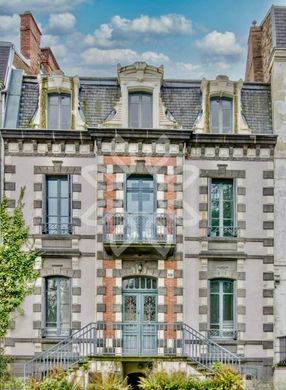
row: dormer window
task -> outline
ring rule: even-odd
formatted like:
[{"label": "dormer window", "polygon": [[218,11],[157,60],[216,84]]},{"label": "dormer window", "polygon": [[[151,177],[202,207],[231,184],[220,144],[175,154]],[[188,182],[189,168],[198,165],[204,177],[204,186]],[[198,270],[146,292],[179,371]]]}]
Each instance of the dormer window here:
[{"label": "dormer window", "polygon": [[152,128],[153,126],[152,100],[152,94],[143,92],[136,92],[132,93],[129,93],[129,128]]},{"label": "dormer window", "polygon": [[71,99],[70,95],[66,94],[48,94],[48,119],[47,124],[49,129],[55,129],[66,130],[71,128]]},{"label": "dormer window", "polygon": [[226,134],[232,133],[232,129],[233,125],[232,120],[233,113],[232,103],[232,99],[223,97],[212,97],[210,101],[211,106],[211,110],[210,125],[212,133],[219,133]]}]

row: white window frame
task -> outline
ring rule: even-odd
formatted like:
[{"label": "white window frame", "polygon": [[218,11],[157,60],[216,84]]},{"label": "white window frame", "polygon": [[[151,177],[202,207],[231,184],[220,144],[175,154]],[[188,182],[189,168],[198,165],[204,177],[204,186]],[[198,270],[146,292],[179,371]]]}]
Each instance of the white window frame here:
[{"label": "white window frame", "polygon": [[[49,126],[50,116],[50,99],[53,97],[57,97],[58,103],[57,105],[53,105],[58,107],[57,115],[56,122],[57,120],[57,125],[55,129],[60,130],[70,130],[71,128],[71,103],[72,105],[71,98],[71,94],[65,93],[48,93],[47,98],[47,128],[50,129],[52,128]],[[61,103],[62,102],[61,97],[65,97],[69,98],[69,126],[65,127],[62,126],[62,115],[63,117],[62,111],[62,107],[63,107]]]},{"label": "white window frame", "polygon": [[[212,133],[217,134],[232,134],[233,132],[233,98],[229,97],[225,97],[214,96],[210,97],[210,128]],[[231,107],[230,112],[231,110],[230,116],[231,122],[230,127],[228,131],[224,132],[223,113],[223,101],[227,101],[231,103]],[[217,101],[219,102],[218,111],[218,131],[214,131],[213,127],[212,118],[212,103],[213,101]]]},{"label": "white window frame", "polygon": [[[49,275],[43,279],[43,311],[42,315],[43,321],[43,331],[42,337],[67,337],[71,334],[72,312],[72,279],[68,277],[60,275]],[[57,327],[47,327],[47,312],[48,302],[47,298],[48,286],[48,279],[55,279],[59,280],[63,279],[68,280],[69,284],[69,320],[66,322],[70,325],[66,328],[64,328],[58,323],[60,317],[59,296],[59,288],[57,284]]]},{"label": "white window frame", "polygon": [[[226,278],[215,278],[208,281],[208,288],[209,314],[208,318],[209,328],[209,337],[214,338],[218,338],[223,339],[225,338],[230,339],[237,339],[237,309],[236,311],[237,304],[237,281],[232,279]],[[223,306],[223,298],[226,293],[223,292],[223,282],[232,282],[233,284],[233,323],[232,330],[224,326],[224,322],[223,317],[224,313]],[[211,282],[215,281],[219,283],[219,329],[211,329]]]},{"label": "white window frame", "polygon": [[[208,222],[209,230],[208,235],[209,237],[232,238],[237,237],[238,230],[236,226],[236,217],[237,219],[236,212],[236,180],[229,178],[220,178],[214,177],[216,178],[210,178],[208,184],[208,211],[209,209]],[[212,226],[212,184],[214,180],[219,180],[222,182],[227,180],[232,181],[233,203],[233,224],[232,226],[233,230],[233,234],[228,236],[224,235],[223,214],[223,189],[221,185],[220,191],[220,195],[219,200],[220,204],[219,215],[219,235],[213,235],[212,230],[214,228],[216,228]]]}]

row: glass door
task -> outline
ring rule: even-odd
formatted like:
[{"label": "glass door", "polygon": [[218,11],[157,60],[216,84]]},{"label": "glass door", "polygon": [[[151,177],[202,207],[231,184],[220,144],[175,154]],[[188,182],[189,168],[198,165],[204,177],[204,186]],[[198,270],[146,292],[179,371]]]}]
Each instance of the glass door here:
[{"label": "glass door", "polygon": [[157,279],[146,277],[135,277],[133,278],[128,278],[123,280],[123,352],[127,355],[137,355],[142,356],[151,355],[155,355],[157,351]]}]

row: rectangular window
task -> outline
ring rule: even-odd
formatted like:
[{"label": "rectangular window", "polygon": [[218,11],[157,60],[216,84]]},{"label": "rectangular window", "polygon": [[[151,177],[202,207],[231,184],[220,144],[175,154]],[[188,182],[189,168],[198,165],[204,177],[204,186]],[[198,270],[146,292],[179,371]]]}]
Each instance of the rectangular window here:
[{"label": "rectangular window", "polygon": [[126,210],[125,233],[126,240],[138,242],[146,242],[155,240],[156,224],[154,217],[154,209],[155,205],[154,192],[154,184],[153,177],[149,176],[140,176],[132,175],[127,178],[126,185]]},{"label": "rectangular window", "polygon": [[129,127],[134,128],[153,128],[152,107],[152,94],[146,93],[140,92],[142,93],[129,93]]},{"label": "rectangular window", "polygon": [[232,131],[232,99],[227,98],[213,97],[210,102],[211,106],[211,131],[214,133],[222,133],[224,134],[233,132]]},{"label": "rectangular window", "polygon": [[229,179],[212,179],[210,193],[210,217],[209,236],[214,237],[232,237],[237,235],[237,230],[234,226],[234,189],[233,180]]},{"label": "rectangular window", "polygon": [[63,277],[48,277],[45,281],[45,329],[44,335],[52,337],[61,336],[69,336],[70,332],[71,316],[71,302],[70,279]]},{"label": "rectangular window", "polygon": [[234,281],[225,279],[226,280],[210,280],[210,330],[209,332],[211,337],[228,338],[234,338],[235,334],[234,323],[235,325],[234,316]]},{"label": "rectangular window", "polygon": [[70,209],[71,211],[70,203],[71,205],[70,192],[70,181],[68,176],[47,176],[46,179],[45,216],[44,233],[49,234],[71,234],[71,214]]},{"label": "rectangular window", "polygon": [[69,95],[61,94],[48,94],[48,126],[46,126],[50,129],[59,129],[63,130],[70,129],[71,115],[71,99]]}]

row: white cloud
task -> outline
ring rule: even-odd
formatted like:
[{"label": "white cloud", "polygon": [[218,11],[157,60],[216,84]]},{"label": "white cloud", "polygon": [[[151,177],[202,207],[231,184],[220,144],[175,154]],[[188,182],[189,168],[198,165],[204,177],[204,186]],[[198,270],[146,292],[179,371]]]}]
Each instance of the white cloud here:
[{"label": "white cloud", "polygon": [[238,42],[234,33],[230,32],[221,33],[216,31],[212,31],[206,35],[203,39],[196,41],[196,46],[204,53],[208,55],[231,56],[238,56],[242,53],[243,49]]},{"label": "white cloud", "polygon": [[144,52],[141,56],[141,60],[151,64],[160,65],[166,63],[170,61],[170,58],[166,55],[162,53],[158,53],[150,51],[146,51],[148,52]]},{"label": "white cloud", "polygon": [[84,51],[82,55],[83,62],[88,65],[114,65],[118,63],[128,64],[137,61],[147,61],[154,64],[160,64],[163,62],[169,62],[169,57],[163,54],[149,51],[150,52],[137,53],[136,51],[129,49],[110,49],[104,50],[96,48],[91,48]]},{"label": "white cloud", "polygon": [[95,45],[103,47],[108,47],[112,46],[112,40],[111,42],[113,29],[110,25],[106,24],[102,24],[99,29],[95,30],[94,34],[88,34],[85,38],[85,43],[90,46]]},{"label": "white cloud", "polygon": [[55,12],[55,10],[60,13],[62,12],[66,12],[73,9],[77,6],[83,3],[87,2],[87,0],[36,0],[38,1],[32,0],[0,0],[0,13],[7,14],[23,12],[26,10],[29,10],[33,12],[41,12],[45,13],[50,12]]},{"label": "white cloud", "polygon": [[64,34],[69,32],[73,30],[75,25],[76,19],[74,15],[68,12],[64,13],[56,14],[51,14],[49,17],[47,31],[52,32],[58,34]]},{"label": "white cloud", "polygon": [[177,14],[169,14],[158,17],[151,17],[147,15],[142,15],[137,18],[129,19],[117,15],[112,17],[111,22],[103,24],[91,34],[86,36],[85,43],[90,46],[94,45],[100,47],[111,47],[117,44],[122,44],[122,41],[138,39],[138,36],[144,34],[144,39],[148,36],[164,36],[173,34],[189,34],[192,30],[192,25],[191,21],[185,18],[185,16]]},{"label": "white cloud", "polygon": [[118,15],[114,16],[111,20],[111,26],[116,30],[120,31],[141,33],[156,34],[183,34],[191,32],[192,26],[191,21],[185,18],[185,16],[177,14],[168,14],[166,15],[162,15],[157,18],[146,15],[142,15],[139,17],[132,20],[122,17]]},{"label": "white cloud", "polygon": [[2,34],[6,32],[16,31],[19,30],[19,16],[17,15],[10,16],[4,15],[0,15],[0,33]]}]

